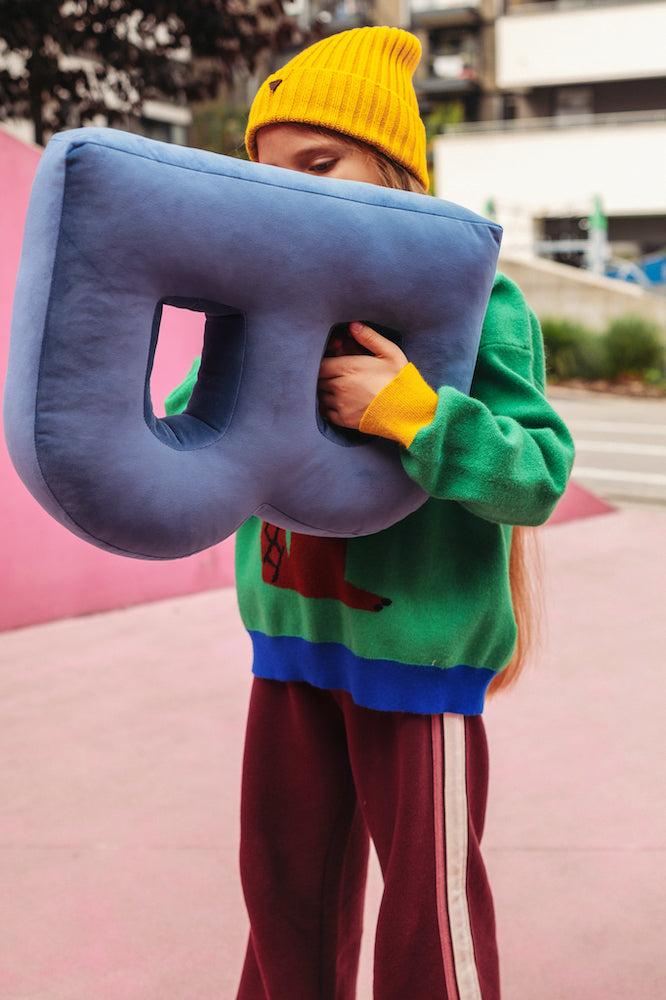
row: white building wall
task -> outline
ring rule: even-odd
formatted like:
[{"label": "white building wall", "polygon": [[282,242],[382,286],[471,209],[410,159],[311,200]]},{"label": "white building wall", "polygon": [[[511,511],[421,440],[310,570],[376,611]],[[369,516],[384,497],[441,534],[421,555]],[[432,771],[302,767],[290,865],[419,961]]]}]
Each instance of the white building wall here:
[{"label": "white building wall", "polygon": [[513,88],[666,76],[666,2],[622,4],[615,6],[540,11],[536,9],[501,17],[496,21],[497,83],[500,88]]},{"label": "white building wall", "polygon": [[493,132],[475,131],[447,134],[438,138],[434,145],[435,194],[484,214],[489,200],[495,203],[497,221],[505,227],[504,248],[517,251],[527,250],[532,237],[532,219],[550,216],[585,216],[591,211],[593,196],[600,195],[606,215],[666,214],[665,152],[666,148],[666,121],[632,123],[620,116],[612,124],[570,127],[541,127]]},{"label": "white building wall", "polygon": [[409,6],[410,10],[417,13],[425,11],[428,12],[448,10],[467,10],[476,9],[481,6],[481,0],[409,0]]}]

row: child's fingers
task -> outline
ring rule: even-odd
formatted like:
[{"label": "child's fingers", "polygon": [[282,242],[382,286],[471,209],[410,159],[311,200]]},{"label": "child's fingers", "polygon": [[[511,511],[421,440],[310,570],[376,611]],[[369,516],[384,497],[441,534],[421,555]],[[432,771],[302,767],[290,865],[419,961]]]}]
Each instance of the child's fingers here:
[{"label": "child's fingers", "polygon": [[348,428],[358,428],[365,411],[374,398],[385,388],[407,363],[406,357],[397,345],[362,323],[355,322],[350,325],[351,336],[364,350],[360,352],[324,357],[321,362],[318,383],[320,410],[322,414],[335,423]]},{"label": "child's fingers", "polygon": [[344,356],[327,357],[323,358],[320,365],[319,376],[319,380],[333,379],[345,374],[347,367],[344,359],[349,356]]},{"label": "child's fingers", "polygon": [[401,362],[401,367],[405,364],[407,359],[401,349],[393,342],[370,327],[356,321],[350,324],[350,333],[357,342],[376,356]]},{"label": "child's fingers", "polygon": [[[356,342],[370,352],[370,356],[389,365],[396,374],[407,363],[407,359],[400,347],[371,328],[359,322],[352,322],[350,326],[350,332]],[[336,378],[348,374],[350,370],[359,371],[359,367],[354,363],[365,354],[346,350],[343,345],[341,352],[328,352],[322,360],[319,374],[320,378]],[[361,371],[364,364],[362,360],[361,365]]]}]

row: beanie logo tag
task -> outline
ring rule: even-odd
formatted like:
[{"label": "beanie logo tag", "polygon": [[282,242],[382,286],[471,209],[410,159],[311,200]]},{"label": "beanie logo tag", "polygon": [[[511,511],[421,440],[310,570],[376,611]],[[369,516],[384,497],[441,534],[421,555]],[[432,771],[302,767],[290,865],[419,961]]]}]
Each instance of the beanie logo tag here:
[{"label": "beanie logo tag", "polygon": [[275,80],[272,80],[269,84],[269,86],[271,93],[274,93],[275,91],[283,81],[281,80],[283,79],[279,79]]}]

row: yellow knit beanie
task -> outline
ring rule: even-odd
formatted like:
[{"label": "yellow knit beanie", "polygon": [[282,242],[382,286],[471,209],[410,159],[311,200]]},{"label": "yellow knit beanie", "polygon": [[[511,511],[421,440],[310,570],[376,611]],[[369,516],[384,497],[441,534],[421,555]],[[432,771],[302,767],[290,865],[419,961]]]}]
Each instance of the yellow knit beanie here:
[{"label": "yellow knit beanie", "polygon": [[299,54],[265,81],[258,92],[251,107],[245,140],[250,160],[257,160],[256,134],[264,126],[280,123],[299,123],[329,128],[367,143],[405,167],[427,188],[428,184],[425,135],[412,82],[412,75],[419,61],[421,49],[418,39],[406,31],[391,27],[364,27],[335,34],[316,43]]}]

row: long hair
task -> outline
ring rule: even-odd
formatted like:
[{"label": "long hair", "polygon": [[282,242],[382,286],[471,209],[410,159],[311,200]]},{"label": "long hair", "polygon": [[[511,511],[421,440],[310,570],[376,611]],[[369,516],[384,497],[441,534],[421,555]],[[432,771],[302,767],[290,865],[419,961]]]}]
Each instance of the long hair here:
[{"label": "long hair", "polygon": [[[515,526],[512,531],[509,565],[509,579],[513,610],[517,628],[516,644],[512,658],[506,667],[496,675],[489,685],[488,692],[489,698],[513,686],[517,681],[531,655],[537,650],[541,642],[542,602],[542,558],[537,529],[519,526]],[[392,160],[376,149],[351,137],[336,132],[337,138],[342,138],[351,145],[362,148],[377,166],[382,186],[423,194],[427,193],[426,189],[406,168]],[[330,130],[316,127],[315,131],[325,133]]]},{"label": "long hair", "polygon": [[428,192],[419,180],[404,167],[390,159],[379,151],[368,147],[370,154],[378,169],[382,182],[382,186],[423,194]]},{"label": "long hair", "polygon": [[518,526],[513,528],[509,564],[509,579],[514,615],[517,627],[517,641],[512,658],[506,667],[493,678],[488,689],[488,697],[492,697],[498,693],[512,687],[517,681],[530,657],[538,650],[542,640],[543,600],[542,580],[543,572],[542,554],[538,529]]}]

